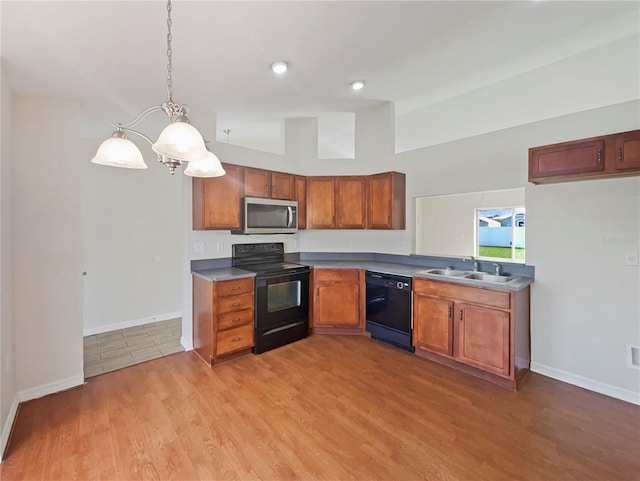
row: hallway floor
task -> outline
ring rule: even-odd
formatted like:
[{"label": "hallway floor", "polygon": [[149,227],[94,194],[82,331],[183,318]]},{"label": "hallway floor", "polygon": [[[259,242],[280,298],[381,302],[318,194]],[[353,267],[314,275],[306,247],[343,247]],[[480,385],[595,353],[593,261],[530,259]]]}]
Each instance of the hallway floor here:
[{"label": "hallway floor", "polygon": [[101,374],[137,364],[185,350],[180,343],[181,329],[181,317],[170,320],[152,323],[140,326],[84,337],[84,369],[85,379]]}]

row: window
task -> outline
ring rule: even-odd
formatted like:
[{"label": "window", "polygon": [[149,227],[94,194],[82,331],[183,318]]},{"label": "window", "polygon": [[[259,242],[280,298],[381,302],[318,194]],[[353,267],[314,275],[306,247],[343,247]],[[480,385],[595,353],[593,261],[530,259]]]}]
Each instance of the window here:
[{"label": "window", "polygon": [[507,208],[485,209],[476,209],[476,246],[475,253],[478,257],[491,259],[525,261],[525,207],[508,207]]}]

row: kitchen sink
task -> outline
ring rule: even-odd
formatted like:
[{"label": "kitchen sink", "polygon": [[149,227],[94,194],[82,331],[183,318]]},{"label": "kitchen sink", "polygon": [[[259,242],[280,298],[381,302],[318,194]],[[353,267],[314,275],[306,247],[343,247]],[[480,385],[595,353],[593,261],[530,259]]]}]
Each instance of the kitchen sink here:
[{"label": "kitchen sink", "polygon": [[420,272],[426,274],[438,275],[445,276],[460,277],[466,275],[467,271],[456,270],[446,268],[448,269],[431,269]]},{"label": "kitchen sink", "polygon": [[464,278],[470,279],[479,280],[486,282],[505,283],[510,281],[514,278],[509,276],[491,274],[479,272],[475,272],[470,274],[465,275]]}]

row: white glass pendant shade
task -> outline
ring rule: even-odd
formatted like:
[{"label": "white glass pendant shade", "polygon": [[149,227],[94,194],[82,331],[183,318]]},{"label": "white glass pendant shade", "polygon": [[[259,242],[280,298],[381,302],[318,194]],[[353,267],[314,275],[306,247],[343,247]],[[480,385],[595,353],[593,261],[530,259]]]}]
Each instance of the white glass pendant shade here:
[{"label": "white glass pendant shade", "polygon": [[183,161],[194,161],[206,157],[207,153],[204,141],[197,129],[188,123],[184,122],[173,122],[162,131],[158,139],[152,146],[153,151],[164,156]]},{"label": "white glass pendant shade", "polygon": [[206,157],[188,162],[188,166],[184,173],[189,176],[196,177],[217,177],[224,176],[226,173],[219,160],[213,153],[207,151]]},{"label": "white glass pendant shade", "polygon": [[125,137],[111,137],[103,142],[100,146],[95,156],[91,161],[92,163],[109,166],[136,169],[146,169],[147,167],[140,151],[136,145]]}]

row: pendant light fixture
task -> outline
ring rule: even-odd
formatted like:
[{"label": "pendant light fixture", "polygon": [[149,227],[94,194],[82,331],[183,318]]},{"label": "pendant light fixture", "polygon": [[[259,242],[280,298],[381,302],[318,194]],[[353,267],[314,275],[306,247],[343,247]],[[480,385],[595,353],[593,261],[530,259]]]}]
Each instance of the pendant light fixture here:
[{"label": "pendant light fixture", "polygon": [[[195,127],[191,125],[188,116],[188,106],[178,104],[173,101],[172,80],[172,21],[171,16],[172,2],[167,0],[167,101],[158,106],[149,107],[130,122],[111,124],[116,129],[112,136],[101,144],[92,162],[98,164],[123,168],[142,169],[147,168],[141,152],[135,144],[126,137],[128,132],[139,136],[151,144],[159,162],[168,167],[170,174],[174,174],[176,169],[184,162],[190,163],[184,173],[196,177],[219,177],[226,173],[217,157],[207,149],[204,139]],[[147,136],[133,128],[151,114],[162,110],[169,118],[171,123],[162,131],[158,139],[154,142]]]}]

